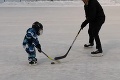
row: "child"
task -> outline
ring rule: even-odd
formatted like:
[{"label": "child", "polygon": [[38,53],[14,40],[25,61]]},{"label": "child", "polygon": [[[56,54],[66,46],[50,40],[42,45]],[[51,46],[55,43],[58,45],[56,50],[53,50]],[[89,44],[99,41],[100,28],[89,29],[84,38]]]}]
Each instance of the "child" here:
[{"label": "child", "polygon": [[38,40],[37,36],[41,35],[43,32],[43,25],[40,23],[36,21],[36,23],[35,21],[32,25],[32,28],[29,28],[26,32],[26,34],[23,41],[23,46],[25,49],[25,50],[28,54],[29,65],[30,64],[36,64],[37,62],[36,53],[35,48],[35,46],[40,53],[41,51],[41,46]]}]

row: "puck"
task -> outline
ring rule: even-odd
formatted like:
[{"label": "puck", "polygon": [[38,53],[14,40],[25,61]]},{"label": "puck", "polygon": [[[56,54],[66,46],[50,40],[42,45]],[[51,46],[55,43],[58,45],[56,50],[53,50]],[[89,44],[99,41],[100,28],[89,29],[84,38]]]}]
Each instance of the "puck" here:
[{"label": "puck", "polygon": [[51,62],[51,64],[55,64],[55,62]]}]

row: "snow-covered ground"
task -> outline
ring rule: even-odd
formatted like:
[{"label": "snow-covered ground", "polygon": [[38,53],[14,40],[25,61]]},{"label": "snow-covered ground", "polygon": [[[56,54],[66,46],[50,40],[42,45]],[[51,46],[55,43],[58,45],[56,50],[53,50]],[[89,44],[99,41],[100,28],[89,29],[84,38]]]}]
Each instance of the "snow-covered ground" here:
[{"label": "snow-covered ground", "polygon": [[[44,54],[40,53],[37,52],[38,64],[37,66],[30,66],[28,65],[27,54],[22,47],[22,43],[25,33],[26,30],[31,26],[34,21],[38,21],[42,23],[44,26],[44,31],[43,35],[39,37],[40,42],[42,47],[42,50],[51,57],[53,58],[57,56],[61,56],[65,54],[70,46],[80,28],[81,23],[85,20],[83,6],[73,7],[40,7],[33,7],[31,4],[31,7],[4,7],[0,7],[0,61],[0,80],[120,80],[120,26],[120,6],[103,6],[106,16],[106,21],[101,30],[100,33],[101,40],[103,48],[104,53],[103,51],[104,56],[102,57],[91,57],[90,54],[91,51],[95,50],[95,47],[94,47],[90,49],[84,49],[83,45],[88,42],[88,33],[87,35],[88,26],[82,30],[68,55],[65,59],[62,59],[60,64],[51,65],[50,62],[51,62]],[[4,3],[0,5],[6,4]]]},{"label": "snow-covered ground", "polygon": [[[22,0],[20,3],[19,0],[6,0],[6,2],[2,2],[1,0],[0,5],[0,7],[78,7],[83,6],[83,4],[82,0],[67,1],[34,1],[36,0],[31,1],[27,0],[26,2],[26,0]],[[120,0],[98,0],[102,5],[107,6],[120,6]]]}]

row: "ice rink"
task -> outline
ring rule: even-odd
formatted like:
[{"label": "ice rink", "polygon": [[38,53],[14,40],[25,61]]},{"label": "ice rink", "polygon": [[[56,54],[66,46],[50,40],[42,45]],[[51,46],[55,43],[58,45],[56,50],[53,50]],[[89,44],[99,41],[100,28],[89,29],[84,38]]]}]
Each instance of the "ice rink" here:
[{"label": "ice rink", "polygon": [[66,53],[80,28],[81,23],[85,20],[85,17],[83,8],[82,6],[80,7],[0,7],[0,61],[0,80],[120,80],[120,6],[103,6],[106,16],[106,21],[102,28],[100,32],[100,36],[103,48],[103,52],[104,56],[102,57],[91,57],[90,55],[91,51],[95,51],[95,47],[88,49],[86,49],[82,46],[86,43],[88,43],[88,36],[87,32],[88,28],[88,25],[81,31],[71,50],[66,58],[62,59],[60,64],[56,64],[52,65],[50,64],[51,62],[44,54],[40,53],[37,52],[38,64],[39,65],[33,66],[28,65],[27,54],[24,50],[22,46],[22,42],[25,35],[26,30],[31,26],[33,22],[38,21],[42,23],[44,27],[44,32],[42,33],[44,34],[39,37],[40,43],[42,47],[42,50],[51,57],[53,58],[57,56],[61,56],[65,54]]}]

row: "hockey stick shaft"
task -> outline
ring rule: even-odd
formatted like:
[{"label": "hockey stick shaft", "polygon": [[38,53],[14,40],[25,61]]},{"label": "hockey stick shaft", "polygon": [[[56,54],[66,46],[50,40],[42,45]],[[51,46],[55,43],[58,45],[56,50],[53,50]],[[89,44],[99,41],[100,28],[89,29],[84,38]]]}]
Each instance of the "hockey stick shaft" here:
[{"label": "hockey stick shaft", "polygon": [[51,60],[55,60],[53,59],[46,54],[45,52],[41,51],[43,54]]},{"label": "hockey stick shaft", "polygon": [[79,34],[82,29],[80,29],[75,38],[68,50],[66,54],[62,56],[56,57],[55,56],[54,60],[57,60],[65,58],[68,54],[72,47]]},{"label": "hockey stick shaft", "polygon": [[47,58],[58,63],[60,63],[60,61],[52,59],[52,58],[48,56],[45,52],[41,51],[46,57],[49,57]]}]

